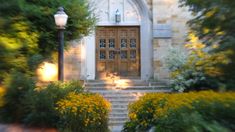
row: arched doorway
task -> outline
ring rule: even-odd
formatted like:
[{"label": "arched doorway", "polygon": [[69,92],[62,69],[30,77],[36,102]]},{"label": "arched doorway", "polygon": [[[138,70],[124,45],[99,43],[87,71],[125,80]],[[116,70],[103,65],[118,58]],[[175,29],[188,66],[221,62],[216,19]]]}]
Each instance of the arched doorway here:
[{"label": "arched doorway", "polygon": [[[125,73],[122,71],[128,71],[127,75],[135,76],[139,76],[142,80],[149,79],[152,75],[152,53],[153,55],[152,46],[152,23],[150,15],[149,10],[145,1],[143,0],[100,0],[102,1],[93,0],[92,3],[96,5],[96,9],[95,13],[99,18],[97,25],[97,29],[100,27],[113,28],[117,32],[121,32],[118,30],[123,30],[123,29],[131,31],[131,28],[136,27],[138,31],[137,35],[138,43],[138,49],[136,50],[137,56],[140,59],[136,61],[137,67],[134,72],[131,72],[132,68],[128,69],[131,63],[123,63],[121,59],[111,63],[112,64],[107,64],[108,60],[101,65],[108,65],[103,69],[104,66],[98,66],[97,59],[100,55],[105,53],[100,53],[99,48],[97,45],[97,32],[86,38],[85,48],[86,50],[86,61],[84,65],[85,66],[83,70],[85,74],[84,75],[86,79],[91,80],[96,79],[100,77],[98,67],[108,72],[110,67],[114,72]],[[116,10],[119,10],[121,14],[121,22],[117,23],[115,21],[115,14]],[[130,45],[127,53],[127,57],[128,55],[130,60],[130,55],[132,51],[133,55],[135,50],[131,51]],[[111,49],[107,49],[105,52],[107,58],[109,56],[108,51],[115,53]],[[122,70],[119,63],[123,64],[123,68]],[[115,47],[115,50],[119,50],[120,45],[119,47]],[[117,40],[118,36],[115,38],[117,42],[123,40]],[[109,41],[108,39],[105,39],[106,43]],[[130,39],[126,41],[130,41],[134,41]],[[116,58],[121,58],[120,54],[120,56]],[[125,54],[124,50],[122,53]],[[115,67],[111,65],[117,66]],[[99,52],[99,54],[96,53]],[[133,73],[133,75],[130,74]],[[116,72],[115,70],[116,67]]]}]

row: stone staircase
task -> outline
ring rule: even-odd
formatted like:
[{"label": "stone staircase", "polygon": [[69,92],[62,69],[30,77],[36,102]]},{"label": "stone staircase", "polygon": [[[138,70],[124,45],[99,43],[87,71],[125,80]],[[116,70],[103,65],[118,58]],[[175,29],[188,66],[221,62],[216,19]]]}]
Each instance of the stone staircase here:
[{"label": "stone staircase", "polygon": [[119,80],[102,80],[86,81],[85,83],[85,87],[87,91],[100,94],[109,101],[111,102],[112,106],[112,110],[109,116],[109,127],[112,132],[120,132],[124,124],[128,119],[128,104],[137,100],[146,93],[157,92],[170,92],[170,90],[168,89],[166,84],[161,82],[152,82],[135,79],[127,80],[129,79],[123,79]]}]

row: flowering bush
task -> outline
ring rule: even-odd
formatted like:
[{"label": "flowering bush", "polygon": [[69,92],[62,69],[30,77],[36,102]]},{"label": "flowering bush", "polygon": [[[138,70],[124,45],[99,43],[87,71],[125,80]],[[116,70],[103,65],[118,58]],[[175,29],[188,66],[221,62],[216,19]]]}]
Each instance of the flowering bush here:
[{"label": "flowering bush", "polygon": [[57,127],[63,131],[70,132],[97,131],[104,132],[108,130],[107,124],[109,109],[110,111],[110,103],[98,94],[85,93],[83,88],[79,82],[80,81],[72,81],[64,83],[58,82],[54,82],[50,84],[45,87],[36,87],[31,79],[21,73],[16,73],[8,77],[5,84],[6,90],[0,87],[0,123],[21,123],[28,126],[45,127]]},{"label": "flowering bush", "polygon": [[56,110],[57,110],[59,114],[61,119],[61,123],[60,127],[62,131],[71,132],[75,132],[96,131],[104,132],[108,130],[108,126],[107,124],[108,118],[108,114],[110,110],[110,103],[107,101],[101,96],[97,94],[77,94],[73,92],[71,92],[63,99],[57,102],[57,105]]},{"label": "flowering bush", "polygon": [[54,82],[45,87],[41,87],[28,91],[25,95],[25,97],[23,101],[22,99],[23,106],[21,106],[24,110],[25,115],[23,119],[22,120],[24,124],[33,126],[46,127],[55,127],[58,123],[59,118],[58,114],[55,109],[56,103],[56,102],[65,97],[68,93],[73,92],[79,93],[83,92],[83,89],[79,81],[72,81],[64,83],[58,82]]},{"label": "flowering bush", "polygon": [[0,88],[0,119],[1,123],[21,123],[28,126],[51,127],[56,127],[59,118],[58,114],[55,110],[56,102],[61,99],[65,97],[69,92],[76,92],[78,93],[83,92],[83,89],[78,81],[73,81],[64,83],[56,82],[52,83],[45,87],[36,87],[34,81],[27,76],[22,73],[15,72],[5,78],[4,87],[6,88]]},{"label": "flowering bush", "polygon": [[188,53],[186,51],[179,47],[169,47],[168,53],[164,58],[167,68],[171,71],[174,71],[178,69],[182,68],[183,64],[184,66],[187,61],[188,57]]},{"label": "flowering bush", "polygon": [[191,41],[187,44],[185,46],[188,51],[188,54],[183,51],[182,49],[172,48],[169,50],[169,54],[165,57],[166,63],[166,65],[170,71],[172,80],[171,81],[171,87],[175,90],[180,92],[192,90],[199,90],[211,88],[218,89],[216,88],[222,87],[222,81],[218,78],[223,75],[223,74],[222,70],[220,66],[223,65],[230,63],[230,60],[228,59],[228,55],[230,55],[232,51],[227,51],[216,53],[210,53],[210,50],[216,48],[216,45],[210,46],[212,47],[207,47],[199,41],[199,40],[195,35],[191,34],[189,36]]},{"label": "flowering bush", "polygon": [[[218,93],[210,91],[204,91],[202,92],[195,92],[175,94],[156,93],[148,94],[142,97],[136,102],[135,102],[129,106],[129,116],[130,120],[126,123],[123,131],[145,131],[149,129],[154,126],[156,126],[156,131],[183,131],[187,129],[192,132],[195,127],[201,130],[209,131],[207,129],[228,130],[235,131],[235,124],[235,93],[230,92],[222,93]],[[218,126],[218,128],[214,128],[214,126]],[[196,122],[200,120],[202,122]]]}]

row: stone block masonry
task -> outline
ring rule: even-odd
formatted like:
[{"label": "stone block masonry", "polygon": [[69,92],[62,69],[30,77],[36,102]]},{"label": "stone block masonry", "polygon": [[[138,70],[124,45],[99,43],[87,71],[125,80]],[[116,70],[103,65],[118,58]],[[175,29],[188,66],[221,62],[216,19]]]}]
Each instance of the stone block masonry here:
[{"label": "stone block masonry", "polygon": [[[164,57],[167,53],[170,46],[183,46],[185,43],[188,31],[189,31],[186,22],[192,18],[192,17],[190,13],[187,8],[183,7],[183,8],[179,7],[180,4],[178,0],[152,0],[152,4],[153,26],[153,63],[154,79],[163,81],[169,79],[169,73],[164,63]],[[158,27],[163,27],[161,28]]]}]

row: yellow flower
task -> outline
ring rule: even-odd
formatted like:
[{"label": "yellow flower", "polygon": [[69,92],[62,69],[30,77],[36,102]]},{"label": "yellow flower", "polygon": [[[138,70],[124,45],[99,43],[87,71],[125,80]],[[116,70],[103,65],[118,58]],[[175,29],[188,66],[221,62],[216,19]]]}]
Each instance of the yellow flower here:
[{"label": "yellow flower", "polygon": [[108,118],[108,114],[111,108],[111,107],[110,103],[101,96],[97,94],[79,94],[72,92],[68,94],[65,99],[63,99],[57,102],[57,105],[56,109],[63,117],[67,117],[69,119],[67,120],[72,120],[70,115],[73,115],[74,120],[76,121],[77,119],[82,120],[84,126],[88,126],[93,124],[94,123],[100,123],[101,125],[101,121]]}]

